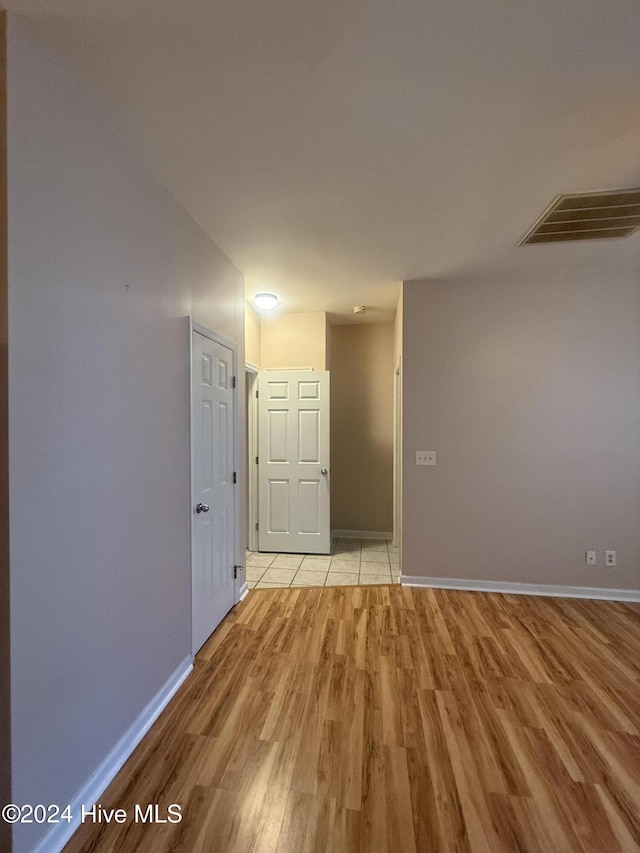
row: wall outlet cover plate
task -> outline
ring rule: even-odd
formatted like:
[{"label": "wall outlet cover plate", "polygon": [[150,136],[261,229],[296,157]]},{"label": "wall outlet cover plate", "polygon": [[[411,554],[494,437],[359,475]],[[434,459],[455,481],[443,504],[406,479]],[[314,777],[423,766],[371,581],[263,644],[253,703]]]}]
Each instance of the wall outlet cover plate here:
[{"label": "wall outlet cover plate", "polygon": [[416,451],[416,465],[436,466],[436,451]]}]

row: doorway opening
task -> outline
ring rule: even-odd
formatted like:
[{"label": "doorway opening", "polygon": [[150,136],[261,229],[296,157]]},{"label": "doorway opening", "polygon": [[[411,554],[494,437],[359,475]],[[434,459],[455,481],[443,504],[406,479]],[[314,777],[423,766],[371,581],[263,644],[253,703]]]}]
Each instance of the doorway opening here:
[{"label": "doorway opening", "polygon": [[[245,314],[246,351],[253,368],[268,373],[304,365],[313,372],[326,370],[330,372],[331,401],[330,476],[331,495],[330,548],[321,555],[275,543],[263,544],[255,525],[272,524],[274,519],[264,517],[264,509],[252,501],[251,493],[259,492],[267,479],[259,475],[259,483],[255,484],[256,467],[261,469],[264,455],[258,447],[259,426],[251,412],[257,403],[255,392],[247,400],[247,456],[251,469],[247,482],[248,549],[247,566],[251,575],[258,574],[249,567],[287,568],[276,564],[299,562],[295,571],[329,571],[329,567],[310,560],[326,562],[345,553],[346,542],[360,550],[360,562],[374,562],[378,557],[362,560],[370,546],[385,543],[391,578],[398,573],[398,470],[397,414],[399,386],[395,375],[400,341],[397,323],[392,318],[332,324],[327,313],[321,311],[296,314],[260,313],[248,302]],[[271,488],[284,494],[287,487],[285,475],[274,478]],[[273,416],[284,424],[285,416],[280,412]]]},{"label": "doorway opening", "polygon": [[[330,548],[319,554],[306,549],[261,543],[256,526],[264,523],[264,508],[252,501],[252,495],[266,484],[262,472],[265,453],[257,445],[265,446],[255,409],[260,401],[253,392],[247,400],[247,455],[252,469],[248,482],[247,585],[275,583],[282,585],[367,583],[367,574],[372,582],[393,582],[399,577],[398,516],[399,427],[400,391],[393,322],[330,327],[327,333],[331,341],[325,363],[330,370],[331,388],[331,509]],[[272,417],[281,424],[280,436],[266,437],[270,452],[279,453],[286,415],[275,394]],[[263,337],[261,348],[251,348],[273,363],[279,354],[271,352]],[[269,367],[261,372],[276,384],[282,379],[278,369]],[[298,340],[293,358],[300,364],[308,352]],[[272,487],[285,489],[286,476],[281,471]],[[308,369],[300,379],[312,380],[320,371]],[[346,566],[355,551],[359,555],[356,562]],[[260,484],[255,483],[256,467],[259,471]],[[292,377],[294,369],[281,371]],[[255,374],[246,381],[255,381]]]}]

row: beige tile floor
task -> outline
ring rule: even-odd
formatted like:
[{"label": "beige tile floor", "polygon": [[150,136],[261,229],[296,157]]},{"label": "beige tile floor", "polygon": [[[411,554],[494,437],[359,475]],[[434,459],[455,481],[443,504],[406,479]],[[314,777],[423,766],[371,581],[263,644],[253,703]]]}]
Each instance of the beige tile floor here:
[{"label": "beige tile floor", "polygon": [[247,552],[246,575],[249,588],[280,588],[284,587],[383,584],[399,583],[400,578],[399,555],[398,549],[392,545],[390,540],[335,539],[332,543],[331,555],[282,554]]}]

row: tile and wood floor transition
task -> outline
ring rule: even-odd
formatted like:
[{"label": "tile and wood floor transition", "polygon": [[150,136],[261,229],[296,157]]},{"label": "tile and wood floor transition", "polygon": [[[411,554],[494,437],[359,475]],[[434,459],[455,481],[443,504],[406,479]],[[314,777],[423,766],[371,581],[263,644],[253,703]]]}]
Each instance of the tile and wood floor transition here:
[{"label": "tile and wood floor transition", "polygon": [[176,853],[492,853],[584,851],[591,853],[640,851],[640,606],[616,603],[387,586],[253,590],[228,616],[197,657],[193,673],[100,800],[104,806],[132,809],[134,803],[182,804],[184,819],[180,825],[84,825],[66,848],[67,853]]},{"label": "tile and wood floor transition", "polygon": [[333,539],[330,556],[282,554],[247,552],[246,575],[249,588],[266,588],[362,585],[400,583],[399,550],[387,539]]}]

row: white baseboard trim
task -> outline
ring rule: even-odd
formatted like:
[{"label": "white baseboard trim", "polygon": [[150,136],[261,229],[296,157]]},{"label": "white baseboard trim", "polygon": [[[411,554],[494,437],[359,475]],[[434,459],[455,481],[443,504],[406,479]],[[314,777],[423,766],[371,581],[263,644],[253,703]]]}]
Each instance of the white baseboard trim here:
[{"label": "white baseboard trim", "polygon": [[401,583],[405,586],[489,592],[570,598],[580,598],[600,600],[610,600],[632,602],[640,602],[640,590],[632,590],[590,587],[566,586],[547,584],[516,583],[499,581],[485,581],[450,578],[444,578],[413,576],[402,574]]},{"label": "white baseboard trim", "polygon": [[238,603],[242,602],[248,593],[249,589],[247,582],[245,581],[242,585],[239,591],[238,599]]},{"label": "white baseboard trim", "polygon": [[366,539],[392,539],[392,532],[367,531],[359,530],[347,530],[337,529],[331,531],[332,538],[343,538]]},{"label": "white baseboard trim", "polygon": [[60,853],[80,825],[81,807],[89,808],[95,804],[155,721],[185,680],[193,668],[193,659],[189,655],[178,667],[148,704],[94,772],[70,803],[70,809],[73,819],[70,823],[62,822],[54,825],[34,850],[33,853]]}]

